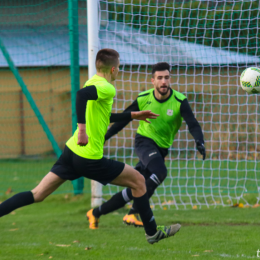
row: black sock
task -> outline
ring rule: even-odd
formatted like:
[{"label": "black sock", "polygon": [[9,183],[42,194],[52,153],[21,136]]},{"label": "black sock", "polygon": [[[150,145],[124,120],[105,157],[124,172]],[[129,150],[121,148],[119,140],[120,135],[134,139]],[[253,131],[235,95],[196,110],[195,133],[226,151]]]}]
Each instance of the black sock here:
[{"label": "black sock", "polygon": [[27,192],[22,192],[17,194],[0,204],[0,217],[4,216],[4,215],[8,214],[14,210],[21,207],[34,203],[34,199],[33,195],[31,191],[25,191]]},{"label": "black sock", "polygon": [[154,218],[153,213],[150,207],[149,200],[147,193],[146,192],[143,196],[136,198],[134,198],[134,202],[142,220],[146,234],[150,236],[154,235],[157,231],[157,226]]},{"label": "black sock", "polygon": [[122,191],[117,193],[110,198],[109,200],[93,210],[93,215],[97,218],[98,218],[102,215],[104,215],[114,211],[124,206],[125,204],[133,199],[131,191],[131,189],[127,188]]},{"label": "black sock", "polygon": [[139,213],[136,209],[134,204],[133,204],[131,209],[129,210],[128,215],[134,214],[138,214]]},{"label": "black sock", "polygon": [[[153,181],[153,180],[149,178],[149,179],[146,180],[146,185],[148,198],[150,199],[153,194],[155,190],[159,185]],[[131,209],[130,210],[128,214],[129,215],[134,214],[138,214],[138,210],[136,208],[135,202],[134,202]]]}]

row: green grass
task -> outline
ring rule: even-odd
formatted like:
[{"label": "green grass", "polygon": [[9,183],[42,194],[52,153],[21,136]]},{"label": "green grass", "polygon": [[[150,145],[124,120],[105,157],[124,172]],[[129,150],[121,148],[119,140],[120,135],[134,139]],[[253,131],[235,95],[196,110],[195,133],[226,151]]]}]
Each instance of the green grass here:
[{"label": "green grass", "polygon": [[[4,195],[8,188],[15,192],[19,192],[33,189],[50,170],[53,165],[56,161],[56,158],[44,158],[46,159],[28,160],[30,159],[4,160],[0,160],[0,195]],[[73,192],[73,187],[71,182],[67,181],[55,192],[55,194]],[[85,186],[84,193],[90,193],[90,181],[85,178]]]},{"label": "green grass", "polygon": [[[240,259],[257,258],[257,251],[260,247],[259,217],[260,213],[260,208],[223,208],[196,210],[155,210],[154,214],[158,225],[164,224],[168,225],[177,222],[183,224],[180,232],[174,237],[163,240],[156,244],[151,245],[146,242],[143,229],[122,225],[122,219],[127,210],[123,209],[101,217],[99,230],[89,230],[85,215],[86,211],[90,208],[90,195],[75,196],[60,194],[51,196],[41,203],[15,210],[15,214],[10,214],[0,219],[0,260],[20,260],[51,259],[56,260],[109,259],[113,260],[120,259],[124,260],[141,259],[181,259]],[[8,196],[1,196],[0,200],[6,199]]]},{"label": "green grass", "polygon": [[[259,197],[258,188],[260,185],[260,172],[255,169],[260,169],[260,162],[248,161],[229,161],[207,160],[204,162],[201,160],[171,160],[167,159],[166,163],[168,170],[168,177],[164,182],[156,191],[163,201],[170,201],[174,200],[179,205],[183,204],[181,208],[183,208],[192,201],[192,205],[198,205],[209,204],[213,205],[218,204],[223,204],[227,205],[233,203],[240,202],[253,205],[258,202],[257,199]],[[47,158],[36,160],[4,160],[0,161],[0,195],[4,195],[8,188],[15,192],[30,190],[38,184],[45,174],[47,174],[55,162],[55,158]],[[73,192],[73,185],[68,181],[59,188],[55,193],[56,194]],[[112,186],[107,186],[102,189],[105,196],[118,191],[118,187]],[[84,193],[90,194],[90,181],[85,179]],[[136,159],[127,158],[126,162],[131,165],[135,165],[137,161]],[[158,202],[158,197],[154,195],[154,202]],[[123,161],[123,157],[118,159]]]}]

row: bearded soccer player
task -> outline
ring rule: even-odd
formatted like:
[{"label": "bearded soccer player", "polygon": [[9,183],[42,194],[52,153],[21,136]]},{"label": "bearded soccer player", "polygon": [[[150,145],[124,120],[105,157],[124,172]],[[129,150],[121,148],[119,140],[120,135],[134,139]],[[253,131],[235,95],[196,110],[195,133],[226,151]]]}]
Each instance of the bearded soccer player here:
[{"label": "bearded soccer player", "polygon": [[[194,139],[198,150],[202,155],[204,160],[206,156],[203,135],[201,128],[195,117],[185,96],[170,87],[170,67],[168,63],[162,62],[154,65],[152,71],[152,83],[155,88],[140,93],[137,98],[124,112],[151,110],[155,113],[161,115],[155,120],[151,120],[151,124],[146,124],[141,120],[135,138],[135,152],[139,158],[139,162],[136,166],[136,169],[143,174],[146,179],[147,194],[150,199],[155,190],[165,179],[167,175],[167,169],[165,165],[165,158],[168,154],[168,150],[172,144],[175,136],[181,126],[183,118],[187,124],[189,131]],[[100,217],[124,206],[125,204],[133,199],[133,195],[129,187],[116,194],[109,200],[100,206],[88,212],[87,216],[92,215],[92,219],[95,218],[97,223]],[[133,205],[128,214],[122,219],[126,224],[138,226],[143,226],[143,222],[139,218],[139,212],[137,204],[134,201]],[[124,128],[132,119],[113,124],[107,132],[105,138],[107,140]]]},{"label": "bearded soccer player", "polygon": [[17,208],[37,202],[41,202],[67,180],[74,180],[82,176],[99,182],[105,185],[108,183],[121,186],[128,187],[131,191],[132,196],[144,225],[147,241],[152,244],[162,239],[173,235],[178,232],[181,226],[176,224],[169,227],[161,226],[157,226],[152,212],[150,208],[148,195],[147,195],[144,177],[137,171],[128,165],[121,162],[114,161],[103,157],[103,147],[105,139],[105,133],[110,122],[129,120],[133,119],[144,120],[148,124],[147,118],[155,119],[158,116],[150,111],[129,112],[118,114],[111,114],[113,99],[116,93],[115,87],[111,83],[116,79],[119,69],[119,53],[112,49],[102,49],[97,53],[96,60],[96,64],[97,74],[87,81],[82,89],[77,92],[76,108],[78,123],[78,127],[74,134],[67,142],[62,154],[50,171],[32,191],[28,191],[17,194],[0,204],[0,218]]}]

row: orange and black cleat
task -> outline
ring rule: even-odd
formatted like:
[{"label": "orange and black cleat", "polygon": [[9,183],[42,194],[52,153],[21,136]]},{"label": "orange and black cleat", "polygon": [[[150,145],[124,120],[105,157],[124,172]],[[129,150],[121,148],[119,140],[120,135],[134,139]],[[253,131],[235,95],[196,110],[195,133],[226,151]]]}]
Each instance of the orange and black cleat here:
[{"label": "orange and black cleat", "polygon": [[139,220],[139,214],[132,214],[128,215],[128,214],[124,216],[123,221],[125,224],[130,225],[134,225],[136,227],[143,227],[143,222]]},{"label": "orange and black cleat", "polygon": [[93,209],[92,209],[88,211],[86,215],[87,218],[89,222],[89,228],[92,229],[98,229],[98,227],[99,219],[94,216],[93,213]]}]

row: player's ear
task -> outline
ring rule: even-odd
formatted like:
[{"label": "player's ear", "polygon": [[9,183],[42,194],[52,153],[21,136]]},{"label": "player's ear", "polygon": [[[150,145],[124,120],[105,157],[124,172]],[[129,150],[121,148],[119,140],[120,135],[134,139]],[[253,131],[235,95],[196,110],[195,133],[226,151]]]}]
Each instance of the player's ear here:
[{"label": "player's ear", "polygon": [[151,80],[152,84],[154,84],[154,77],[152,77]]},{"label": "player's ear", "polygon": [[115,67],[112,67],[110,72],[112,73],[110,74],[113,74],[115,70]]}]

